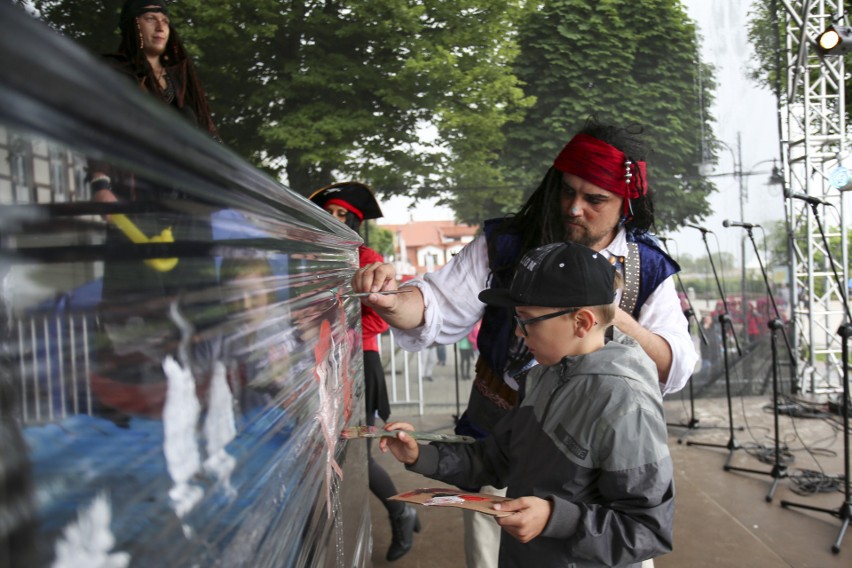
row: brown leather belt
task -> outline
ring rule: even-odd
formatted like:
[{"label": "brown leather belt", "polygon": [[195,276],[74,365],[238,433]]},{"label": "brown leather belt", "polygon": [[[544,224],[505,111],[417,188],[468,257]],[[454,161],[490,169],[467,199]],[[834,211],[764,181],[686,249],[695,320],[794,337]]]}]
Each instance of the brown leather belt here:
[{"label": "brown leather belt", "polygon": [[498,407],[507,410],[514,408],[518,399],[518,393],[507,384],[505,382],[502,377],[495,374],[485,360],[480,356],[477,360],[475,368],[475,379],[473,385],[480,393]]}]

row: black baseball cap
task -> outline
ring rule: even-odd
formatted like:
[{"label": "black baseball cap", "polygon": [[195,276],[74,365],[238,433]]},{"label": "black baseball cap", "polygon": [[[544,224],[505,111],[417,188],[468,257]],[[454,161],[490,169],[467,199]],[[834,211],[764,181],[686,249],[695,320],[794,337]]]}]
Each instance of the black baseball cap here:
[{"label": "black baseball cap", "polygon": [[569,242],[561,242],[541,246],[526,253],[519,263],[509,288],[494,288],[483,290],[479,295],[479,300],[486,304],[501,307],[528,306],[563,307],[581,307],[611,304],[615,297],[614,281],[615,267],[600,253],[582,245]]}]

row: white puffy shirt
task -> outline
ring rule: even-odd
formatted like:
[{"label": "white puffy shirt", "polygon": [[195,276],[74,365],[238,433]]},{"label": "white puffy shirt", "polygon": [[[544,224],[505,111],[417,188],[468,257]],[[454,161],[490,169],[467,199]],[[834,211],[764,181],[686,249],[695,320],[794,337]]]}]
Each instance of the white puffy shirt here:
[{"label": "white puffy shirt", "polygon": [[[484,314],[485,305],[477,299],[479,292],[487,288],[490,273],[486,237],[482,234],[465,247],[443,267],[405,284],[416,286],[422,291],[425,305],[425,324],[410,330],[394,329],[395,338],[400,347],[408,351],[419,351],[434,343],[451,344],[461,339]],[[683,389],[695,369],[698,355],[688,330],[688,320],[684,317],[673,279],[671,275],[654,290],[640,310],[638,323],[651,332],[663,338],[670,346],[672,353],[672,364],[666,384],[659,384],[663,394],[670,394]],[[625,230],[621,228],[612,242],[601,252],[607,256],[627,256],[628,250]],[[619,290],[616,300],[621,300]]]}]

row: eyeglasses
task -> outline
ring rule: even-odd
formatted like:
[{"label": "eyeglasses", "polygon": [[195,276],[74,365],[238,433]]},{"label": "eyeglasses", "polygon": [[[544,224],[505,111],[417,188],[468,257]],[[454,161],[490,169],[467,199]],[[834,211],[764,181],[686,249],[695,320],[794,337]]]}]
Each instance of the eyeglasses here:
[{"label": "eyeglasses", "polygon": [[567,309],[547,314],[540,316],[527,319],[521,319],[516,312],[513,315],[514,319],[524,336],[528,336],[527,330],[526,328],[529,324],[554,318],[563,315],[573,313],[579,310],[581,308],[567,308]]}]

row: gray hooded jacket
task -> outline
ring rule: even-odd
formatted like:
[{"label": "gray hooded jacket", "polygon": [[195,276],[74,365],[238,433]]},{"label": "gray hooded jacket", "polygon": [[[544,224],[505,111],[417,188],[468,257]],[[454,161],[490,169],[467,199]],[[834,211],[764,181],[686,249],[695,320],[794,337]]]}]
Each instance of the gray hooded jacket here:
[{"label": "gray hooded jacket", "polygon": [[506,533],[502,534],[499,561],[501,567],[543,566],[556,567],[627,566],[670,552],[674,499],[671,460],[656,367],[634,340],[624,337],[589,355],[565,358],[558,365],[533,367],[526,379],[522,403],[498,422],[491,436],[472,445],[433,444],[421,447],[420,458],[408,469],[445,482],[466,487],[489,485],[508,488],[509,497],[536,496],[553,502],[552,514],[541,535],[524,545]]}]

